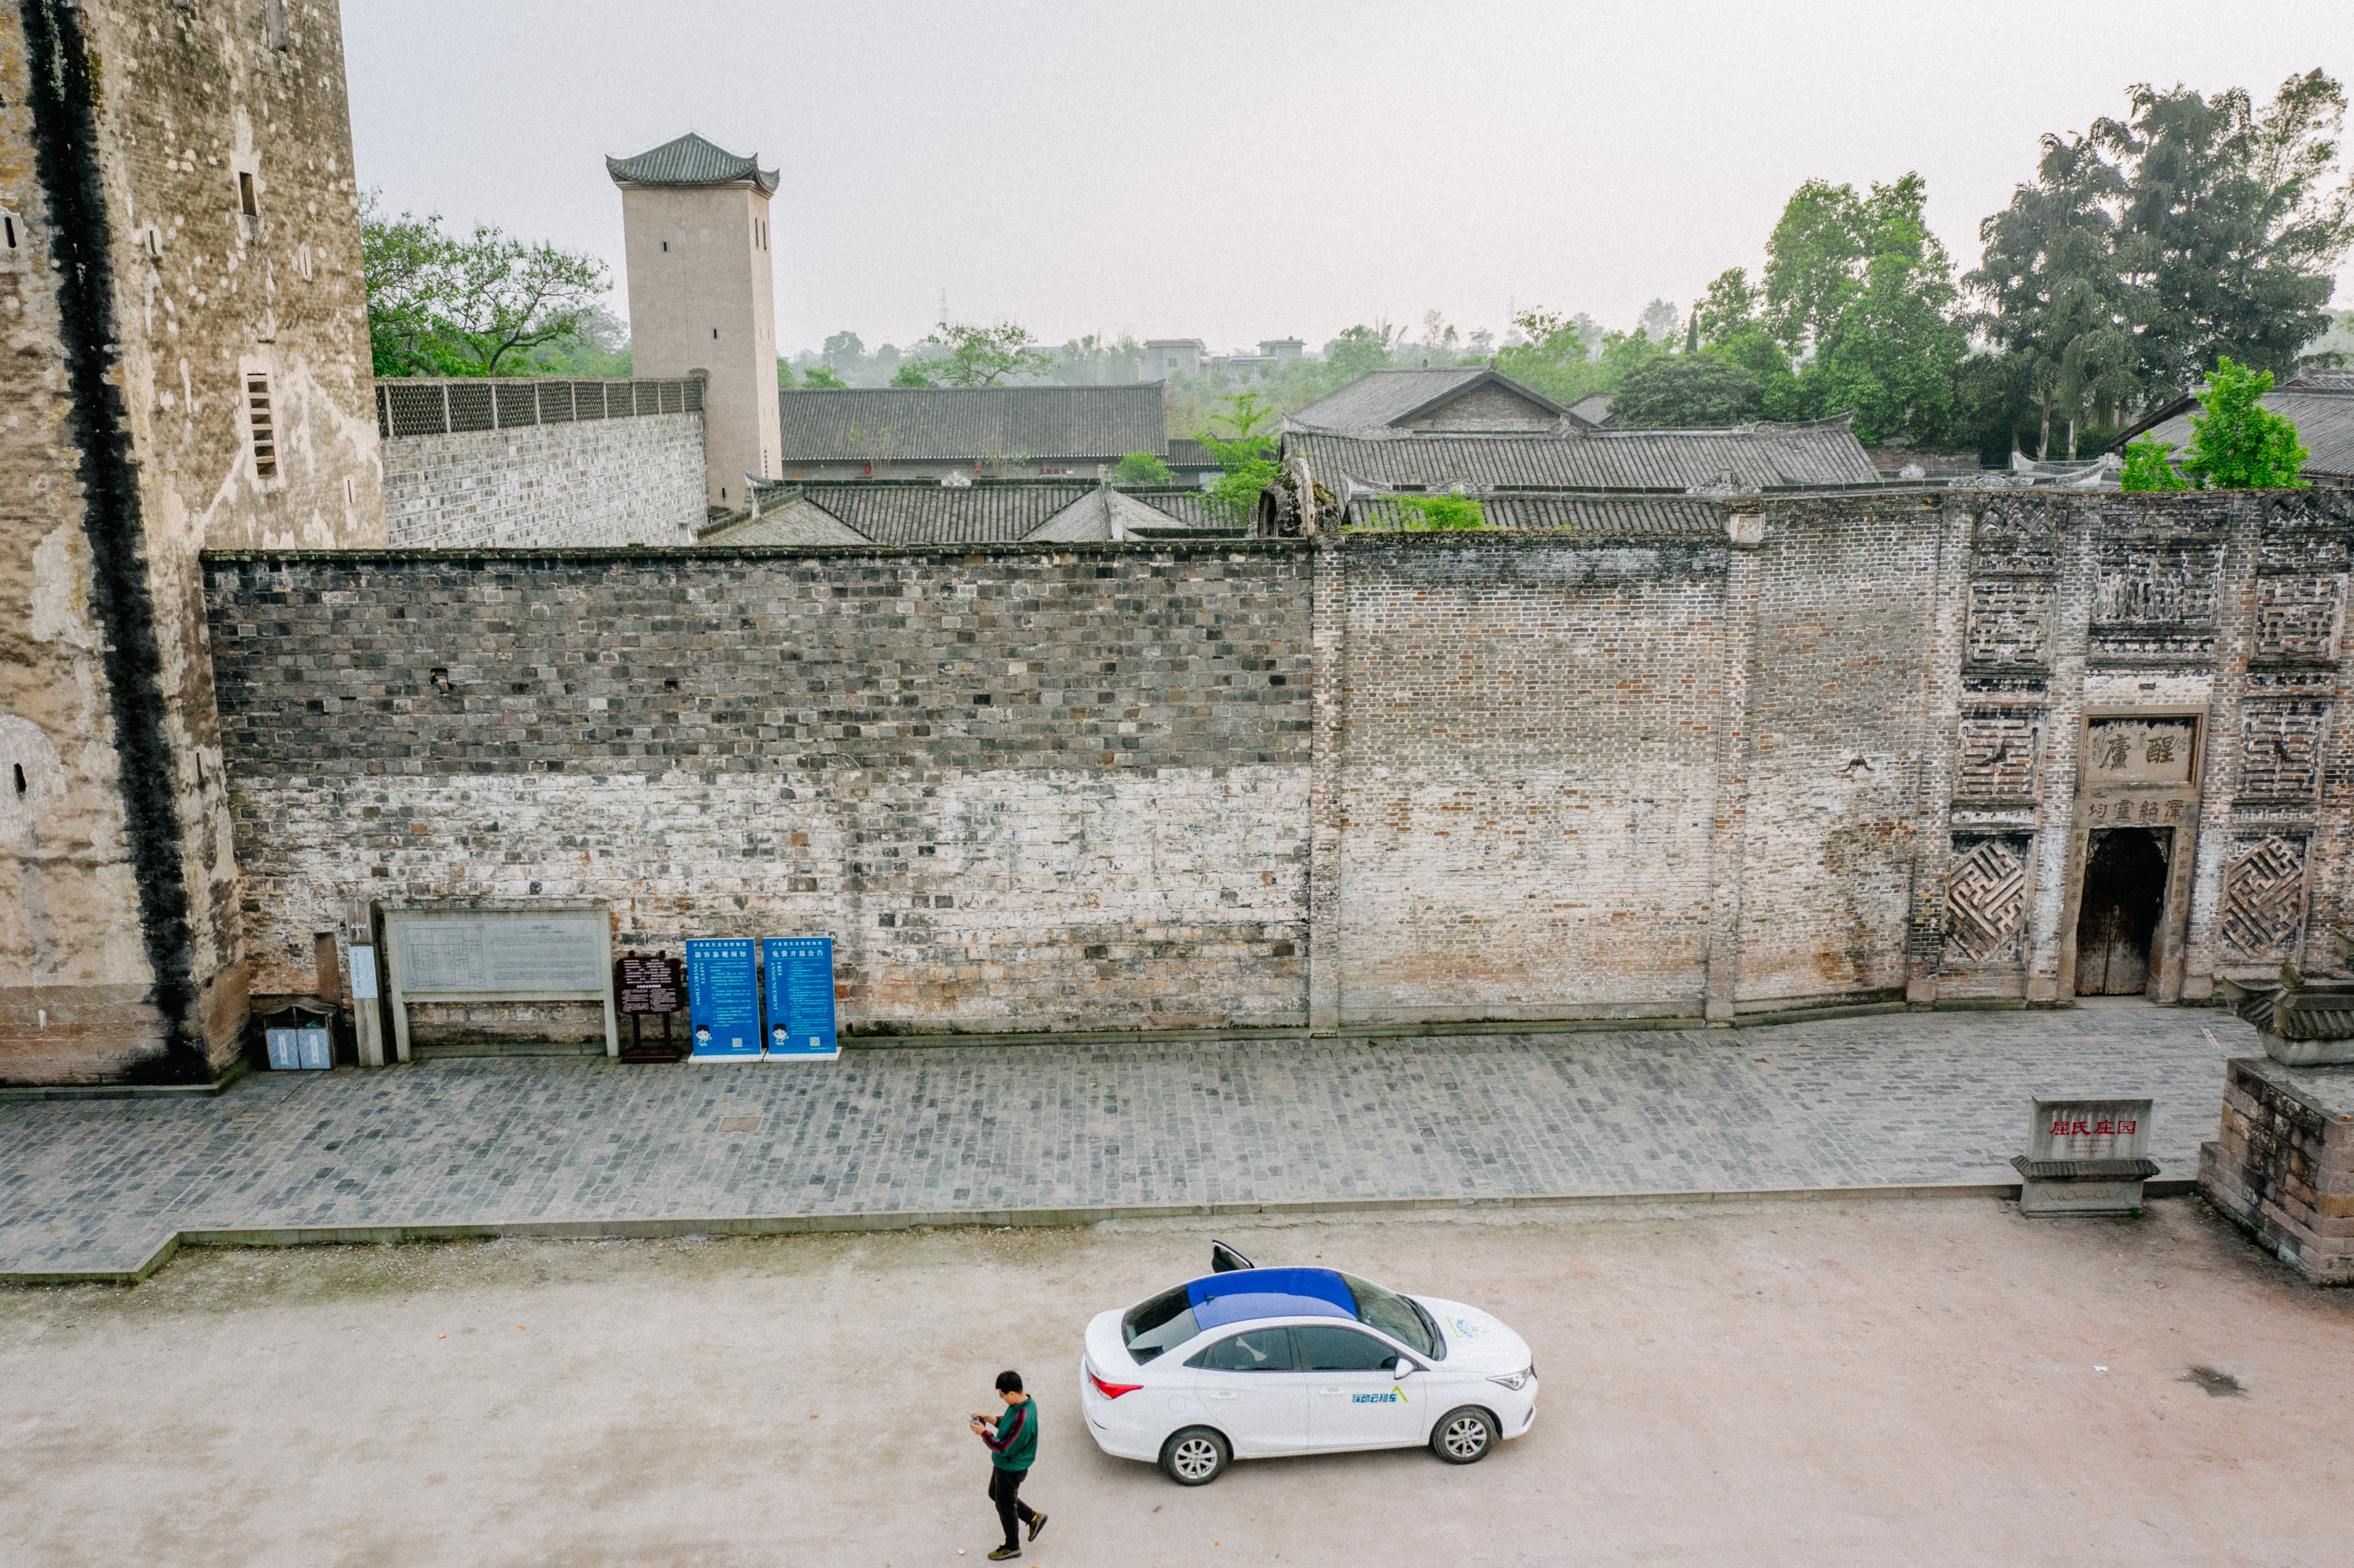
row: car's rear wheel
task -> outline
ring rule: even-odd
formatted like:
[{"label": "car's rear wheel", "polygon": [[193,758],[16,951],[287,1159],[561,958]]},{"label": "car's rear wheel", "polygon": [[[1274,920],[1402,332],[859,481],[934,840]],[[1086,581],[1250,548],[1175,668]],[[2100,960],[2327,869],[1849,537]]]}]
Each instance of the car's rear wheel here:
[{"label": "car's rear wheel", "polygon": [[1205,1485],[1222,1474],[1231,1458],[1231,1448],[1223,1436],[1209,1427],[1196,1426],[1181,1429],[1167,1439],[1161,1451],[1160,1466],[1178,1484],[1190,1487]]},{"label": "car's rear wheel", "polygon": [[1479,1461],[1493,1449],[1500,1435],[1494,1417],[1482,1408],[1460,1407],[1444,1415],[1435,1426],[1430,1440],[1431,1449],[1439,1458],[1451,1464],[1465,1465]]}]

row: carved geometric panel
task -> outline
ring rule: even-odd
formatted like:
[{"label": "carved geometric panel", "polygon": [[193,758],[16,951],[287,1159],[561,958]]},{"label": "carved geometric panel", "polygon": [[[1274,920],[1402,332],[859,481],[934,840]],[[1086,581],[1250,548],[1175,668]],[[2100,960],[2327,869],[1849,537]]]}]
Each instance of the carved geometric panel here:
[{"label": "carved geometric panel", "polygon": [[1987,715],[1964,718],[1960,723],[1954,795],[1957,801],[2031,801],[2037,798],[2041,724],[2026,716]]},{"label": "carved geometric panel", "polygon": [[2033,580],[1982,579],[1970,583],[1970,610],[1967,635],[1968,664],[1979,668],[2040,668],[2046,664],[2055,590],[2052,583]]},{"label": "carved geometric panel", "polygon": [[2205,626],[2215,621],[2217,602],[2215,576],[2221,547],[2200,544],[2146,544],[2109,547],[2100,564],[2094,610],[2094,623],[2168,627]]},{"label": "carved geometric panel", "polygon": [[2260,579],[2256,658],[2327,662],[2334,660],[2339,592],[2337,577],[2278,577]]},{"label": "carved geometric panel", "polygon": [[2305,842],[2274,835],[2241,842],[2226,873],[2221,927],[2227,945],[2239,955],[2254,959],[2273,958],[2293,945],[2304,923]]},{"label": "carved geometric panel", "polygon": [[1988,838],[1962,853],[1964,841],[1956,841],[1956,858],[1949,871],[1942,964],[1949,968],[1964,968],[1995,959],[2017,958],[2020,934],[2027,904],[2027,839]]},{"label": "carved geometric panel", "polygon": [[2280,708],[2253,709],[2246,713],[2238,798],[2248,800],[2308,802],[2314,798],[2319,780],[2319,762],[2329,705],[2306,702]]},{"label": "carved geometric panel", "polygon": [[2048,573],[2056,571],[2060,532],[2059,522],[2049,504],[2004,499],[1994,503],[1977,519],[1973,533],[1973,563],[1976,569]]}]

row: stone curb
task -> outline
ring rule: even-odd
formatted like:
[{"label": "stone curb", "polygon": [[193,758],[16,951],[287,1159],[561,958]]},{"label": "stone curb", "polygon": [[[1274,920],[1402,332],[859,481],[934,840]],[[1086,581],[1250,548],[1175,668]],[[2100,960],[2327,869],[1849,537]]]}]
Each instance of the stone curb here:
[{"label": "stone curb", "polygon": [[[2017,1201],[2020,1182],[1852,1187],[1325,1201],[957,1211],[869,1212],[826,1215],[417,1224],[305,1227],[194,1228],[175,1232],[135,1269],[0,1272],[0,1286],[83,1284],[134,1285],[154,1274],[182,1246],[290,1246],[508,1239],[564,1240],[629,1240],[710,1235],[769,1235],[894,1231],[918,1228],[1067,1228],[1111,1221],[1277,1216],[1317,1217],[1531,1208],[1608,1210],[1657,1205],[1986,1199]],[[2191,1178],[2147,1181],[2144,1196],[2153,1199],[2190,1195],[2198,1185]]]}]

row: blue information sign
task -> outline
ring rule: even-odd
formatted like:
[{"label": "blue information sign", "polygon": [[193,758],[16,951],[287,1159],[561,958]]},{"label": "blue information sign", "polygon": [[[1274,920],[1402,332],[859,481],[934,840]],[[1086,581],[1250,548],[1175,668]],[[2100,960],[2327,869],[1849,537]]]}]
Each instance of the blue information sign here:
[{"label": "blue information sign", "polygon": [[758,1061],[760,1054],[758,976],[752,939],[692,939],[685,943],[693,1061]]},{"label": "blue information sign", "polygon": [[832,945],[832,938],[769,938],[763,939],[766,975],[769,1030],[767,1049],[769,1061],[838,1057]]}]

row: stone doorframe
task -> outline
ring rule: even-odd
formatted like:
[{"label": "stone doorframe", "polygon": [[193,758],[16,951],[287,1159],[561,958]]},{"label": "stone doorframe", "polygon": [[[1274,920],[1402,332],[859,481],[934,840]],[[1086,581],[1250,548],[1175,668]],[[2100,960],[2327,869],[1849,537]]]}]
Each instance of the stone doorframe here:
[{"label": "stone doorframe", "polygon": [[[2074,1000],[2078,927],[2094,832],[2121,827],[2169,830],[2165,894],[2150,956],[2149,1000],[2171,1005],[2181,999],[2203,771],[2209,736],[2208,711],[2205,706],[2090,708],[2079,718],[2078,773],[2073,802],[2056,969],[2056,1005],[2068,1005]],[[2101,758],[2093,750],[2104,730],[2163,721],[2188,721],[2190,754],[2179,779],[2099,778]]]}]

